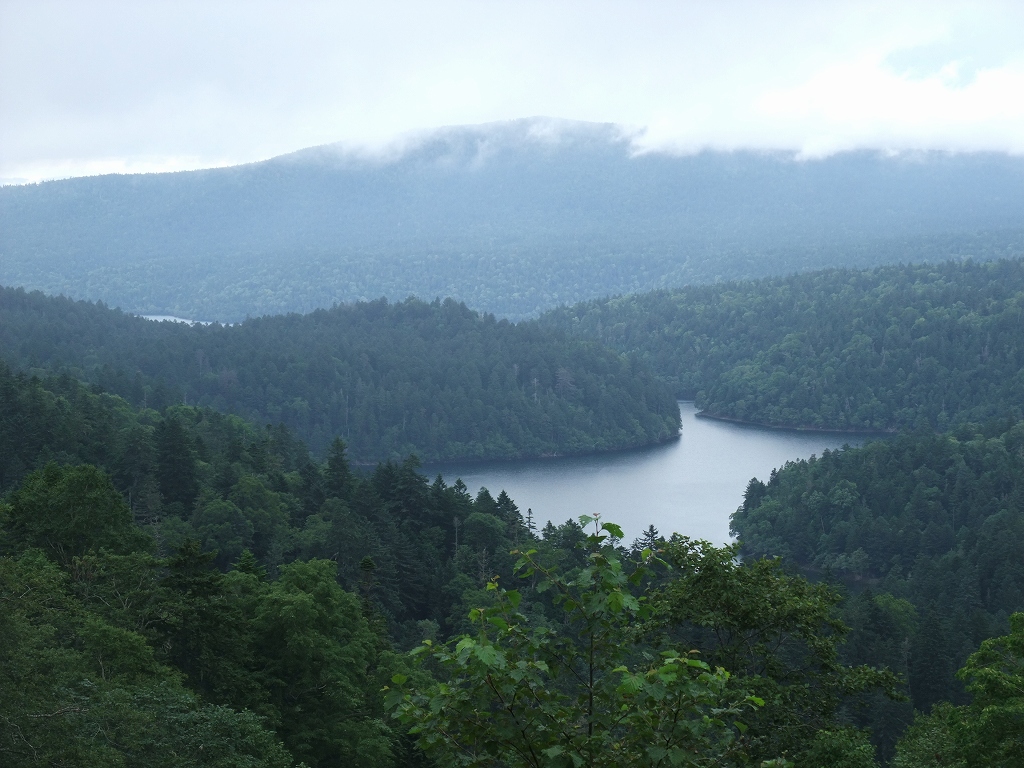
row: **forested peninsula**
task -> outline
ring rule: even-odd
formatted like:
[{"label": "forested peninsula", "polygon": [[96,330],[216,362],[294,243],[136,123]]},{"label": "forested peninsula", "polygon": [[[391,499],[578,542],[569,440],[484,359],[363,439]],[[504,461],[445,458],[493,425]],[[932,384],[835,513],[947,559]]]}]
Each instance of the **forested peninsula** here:
[{"label": "forested peninsula", "polygon": [[426,303],[412,299],[395,305],[382,300],[296,315],[256,318],[231,326],[153,322],[96,304],[6,288],[0,289],[0,355],[14,366],[43,373],[64,371],[138,405],[159,409],[175,403],[206,406],[260,423],[284,424],[321,456],[336,436],[344,439],[353,460],[366,462],[415,454],[424,460],[459,458],[507,458],[582,453],[635,447],[674,439],[679,429],[678,407],[670,389],[637,359],[535,324],[514,324],[472,311],[451,300]]},{"label": "forested peninsula", "polygon": [[955,424],[1024,415],[1024,261],[1012,260],[890,266],[869,270],[838,269],[755,281],[725,283],[595,301],[553,311],[541,317],[541,324],[638,356],[671,384],[678,397],[691,398],[708,415],[774,426],[851,430],[946,429]]}]

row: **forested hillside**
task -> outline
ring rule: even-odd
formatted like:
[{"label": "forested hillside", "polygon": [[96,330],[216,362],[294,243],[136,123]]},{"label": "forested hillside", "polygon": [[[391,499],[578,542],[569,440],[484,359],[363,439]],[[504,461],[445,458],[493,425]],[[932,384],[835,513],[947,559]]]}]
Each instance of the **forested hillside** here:
[{"label": "forested hillside", "polygon": [[[966,702],[968,694],[954,674],[983,640],[1009,631],[1009,617],[1024,605],[1024,423],[993,422],[984,427],[965,424],[950,434],[915,433],[788,464],[765,481],[751,480],[743,503],[731,523],[747,557],[779,556],[817,578],[843,579],[856,595],[844,610],[844,619],[854,628],[844,653],[848,661],[884,664],[905,677],[913,708],[925,712],[940,701]],[[891,744],[911,716],[910,706],[887,705],[861,720]]]},{"label": "forested hillside", "polygon": [[516,325],[477,313],[451,301],[389,303],[381,301],[296,315],[252,319],[234,326],[156,323],[93,304],[0,288],[0,355],[16,366],[68,372],[138,404],[159,408],[172,403],[204,405],[263,423],[284,423],[321,455],[337,435],[345,439],[355,460],[367,461],[416,454],[424,459],[537,456],[619,449],[666,441],[678,434],[678,408],[669,388],[657,381],[646,366],[587,341],[566,339],[562,334],[531,325]]},{"label": "forested hillside", "polygon": [[[95,394],[68,377],[42,382],[0,367],[0,739],[0,763],[11,766],[53,765],[258,766],[417,765],[383,708],[380,689],[393,672],[408,666],[392,649],[459,630],[477,593],[494,573],[511,573],[510,549],[523,538],[536,538],[510,498],[426,480],[411,461],[383,464],[367,475],[352,471],[339,441],[324,464],[311,461],[307,449],[282,428],[257,430],[239,419],[192,406],[139,411],[113,395]],[[549,528],[551,540],[582,535],[574,526]]]},{"label": "forested hillside", "polygon": [[[474,499],[462,484],[431,483],[418,472],[415,459],[381,464],[366,474],[351,469],[343,441],[334,443],[325,462],[313,461],[305,445],[283,427],[258,429],[239,418],[192,406],[171,406],[161,411],[134,408],[117,396],[95,393],[67,376],[43,381],[0,368],[0,495],[16,489],[30,474],[40,495],[75,481],[78,465],[95,466],[110,480],[86,473],[107,503],[130,510],[132,519],[154,537],[160,550],[171,552],[189,540],[195,540],[223,570],[249,550],[271,572],[294,559],[325,558],[333,560],[339,583],[356,592],[372,576],[372,590],[390,632],[399,639],[419,632],[416,621],[435,621],[449,632],[463,624],[460,589],[443,589],[454,576],[449,556],[456,543],[489,551],[484,566],[468,554],[460,567],[474,573],[508,562],[508,552],[527,525],[510,498],[482,493]],[[135,546],[139,539],[124,526],[106,539],[84,518],[74,524],[74,548]],[[34,506],[37,519],[23,521],[44,543],[57,534],[48,527],[61,515],[58,498],[52,507]],[[364,556],[373,558],[373,574],[359,568]],[[54,556],[67,559],[82,552],[60,550]],[[19,497],[25,504],[35,503],[24,488]]]},{"label": "forested hillside", "polygon": [[[585,520],[537,529],[508,496],[427,481],[409,460],[360,473],[349,466],[340,440],[320,464],[284,428],[256,429],[239,419],[189,405],[143,410],[66,377],[42,380],[0,369],[0,760],[14,768],[54,765],[249,768],[460,765],[723,766],[876,766],[873,749],[858,722],[879,726],[889,753],[907,705],[898,701],[897,678],[877,664],[904,670],[909,635],[913,701],[950,694],[964,706],[941,703],[897,745],[895,765],[922,768],[938,752],[968,765],[1012,765],[1021,730],[1012,717],[1020,698],[1015,673],[1024,657],[1024,615],[1015,614],[1010,635],[985,641],[962,669],[971,696],[948,687],[949,669],[976,641],[1005,625],[1017,558],[995,556],[999,594],[971,595],[975,573],[944,550],[942,504],[952,513],[1003,490],[996,519],[1016,510],[1019,425],[997,438],[983,433],[870,446],[787,467],[764,486],[752,481],[738,525],[769,519],[781,505],[800,510],[795,485],[820,487],[837,509],[823,525],[838,528],[880,499],[902,503],[911,469],[921,503],[901,516],[910,535],[893,560],[857,549],[839,571],[882,582],[900,596],[865,591],[844,604],[835,589],[786,574],[777,560],[736,559],[736,550],[653,533],[627,550],[616,525]],[[996,614],[938,616],[910,605],[927,573],[941,584],[964,579],[951,604],[981,603]],[[991,504],[958,523],[954,544],[968,560]],[[963,641],[946,656],[932,654],[958,619]],[[884,479],[865,482],[866,466]],[[826,546],[842,549],[842,533]],[[801,525],[790,531],[801,548]]]},{"label": "forested hillside", "polygon": [[515,319],[560,305],[608,295],[825,268],[968,257],[989,260],[1024,250],[1024,160],[1004,155],[920,153],[895,157],[863,152],[799,161],[786,154],[743,152],[682,156],[637,152],[616,126],[537,120],[442,129],[375,156],[327,146],[240,167],[178,173],[82,178],[0,188],[0,283],[107,302],[135,313],[170,314],[200,320],[238,321],[250,315],[302,312],[358,300],[453,297],[479,309]]},{"label": "forested hillside", "polygon": [[1018,259],[983,263],[972,262],[892,266],[863,271],[833,270],[758,281],[730,283],[601,300],[552,311],[540,323],[638,356],[671,383],[678,396],[693,398],[708,415],[779,426],[864,430],[892,430],[922,427],[943,430],[955,423],[1024,415],[1024,262]]},{"label": "forested hillside", "polygon": [[[814,760],[843,754],[872,765],[864,734],[842,724],[848,699],[891,688],[887,673],[836,663],[835,650],[846,630],[829,615],[837,595],[781,573],[774,562],[737,566],[731,550],[654,540],[615,548],[618,529],[609,523],[590,535],[572,521],[538,531],[505,494],[478,493],[421,477],[411,461],[383,464],[365,475],[351,470],[340,440],[322,465],[283,429],[256,430],[239,419],[192,406],[142,411],[66,377],[42,381],[0,368],[0,443],[2,460],[0,517],[0,756],[8,766],[77,765],[216,766],[220,768],[454,765],[529,748],[600,755],[593,765],[645,764],[745,765],[780,755]],[[703,645],[708,655],[733,661],[733,676],[672,647],[696,628],[755,633],[765,645]],[[509,710],[518,723],[474,718],[495,690],[543,698],[514,695]],[[421,665],[398,652],[427,638],[436,663]],[[666,571],[645,545],[660,546],[678,570]],[[783,639],[797,657],[763,656]],[[733,607],[727,618],[716,611],[728,595]]]}]

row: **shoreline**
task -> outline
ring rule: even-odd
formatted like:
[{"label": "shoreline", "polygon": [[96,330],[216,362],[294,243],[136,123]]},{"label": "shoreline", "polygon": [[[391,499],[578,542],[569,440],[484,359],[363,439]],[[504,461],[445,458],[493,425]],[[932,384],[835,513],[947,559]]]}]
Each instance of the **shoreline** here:
[{"label": "shoreline", "polygon": [[[522,461],[539,462],[562,459],[571,459],[627,453],[646,450],[652,450],[679,440],[683,434],[681,428],[679,433],[666,439],[641,445],[583,452],[542,454],[511,457],[474,457],[435,459],[425,460],[418,456],[422,467],[435,467],[441,465],[455,464],[464,465],[479,465]],[[388,459],[382,459],[374,462],[349,461],[351,467],[375,467],[381,463],[385,463]]]},{"label": "shoreline", "polygon": [[792,432],[832,434],[837,435],[845,435],[876,436],[880,437],[898,434],[898,430],[894,429],[883,430],[873,429],[853,429],[827,428],[811,426],[800,426],[780,425],[711,414],[704,411],[699,411],[694,414],[696,418],[732,423],[737,425]]},{"label": "shoreline", "polygon": [[[472,457],[420,460],[422,468],[432,468],[445,465],[487,465],[521,461],[534,462],[545,462],[553,460],[581,458],[628,453],[647,450],[653,450],[678,440],[682,437],[682,428],[679,433],[666,439],[643,445],[576,453],[559,453],[510,457]],[[890,437],[898,433],[897,429],[883,430],[824,428],[820,427],[780,425],[716,415],[702,411],[694,412],[694,417],[746,427],[784,432],[807,434],[840,435],[878,437]],[[375,461],[350,461],[350,465],[355,468],[370,469],[388,460],[382,459]],[[692,400],[678,399],[679,404],[693,404]]]}]

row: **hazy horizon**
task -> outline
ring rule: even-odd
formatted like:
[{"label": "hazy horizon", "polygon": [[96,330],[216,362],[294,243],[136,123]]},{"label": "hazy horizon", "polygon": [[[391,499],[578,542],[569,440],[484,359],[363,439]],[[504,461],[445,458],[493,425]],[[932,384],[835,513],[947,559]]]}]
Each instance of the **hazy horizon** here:
[{"label": "hazy horizon", "polygon": [[1013,31],[1024,28],[1024,7],[1009,3],[753,3],[519,3],[507,6],[454,0],[427,5],[394,2],[365,7],[320,3],[128,3],[112,1],[77,4],[0,0],[0,184],[93,175],[224,167],[263,160],[306,148],[339,142],[355,151],[379,152],[445,126],[479,125],[533,116],[618,125],[637,150],[689,154],[705,150],[779,150],[812,159],[850,150],[1024,153],[1024,103],[1011,95],[1024,92],[1024,41]]},{"label": "hazy horizon", "polygon": [[[520,133],[516,128],[527,124],[526,138],[536,145],[556,147],[579,136],[579,132],[593,131],[595,138],[600,128],[606,144],[622,143],[630,158],[657,156],[681,158],[702,155],[722,155],[771,157],[797,163],[815,163],[839,156],[859,154],[913,162],[929,158],[985,155],[1020,158],[1024,153],[997,149],[938,149],[863,147],[846,148],[819,155],[808,155],[795,148],[702,147],[687,149],[669,146],[648,147],[644,143],[644,131],[613,123],[602,123],[541,116],[531,116],[475,124],[447,125],[411,131],[374,143],[355,143],[342,140],[302,147],[279,154],[248,160],[174,169],[116,169],[34,179],[0,179],[0,186],[17,186],[75,179],[117,175],[134,176],[239,168],[275,161],[306,160],[337,159],[347,163],[387,166],[399,163],[433,143],[441,143],[461,133],[461,138],[475,134],[481,139],[478,151],[481,166],[489,159],[489,150],[503,145],[493,140],[502,137],[488,135]],[[521,143],[522,135],[515,135],[513,139]]]}]

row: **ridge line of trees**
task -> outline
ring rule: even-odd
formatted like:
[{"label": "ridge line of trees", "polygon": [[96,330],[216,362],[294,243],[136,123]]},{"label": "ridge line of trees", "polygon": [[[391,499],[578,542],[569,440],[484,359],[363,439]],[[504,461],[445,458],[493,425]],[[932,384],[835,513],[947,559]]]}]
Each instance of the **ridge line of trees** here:
[{"label": "ridge line of trees", "polygon": [[604,299],[548,312],[538,322],[579,338],[590,339],[641,359],[670,384],[677,397],[691,399],[709,415],[768,425],[843,430],[891,431],[924,428],[942,431],[958,424],[1024,416],[1024,343],[1024,261],[1019,258],[985,262],[965,261],[880,267],[872,270],[837,269],[754,281],[724,283]]},{"label": "ridge line of trees", "polygon": [[233,326],[156,323],[93,304],[0,287],[0,356],[16,367],[46,374],[64,371],[138,405],[159,408],[181,403],[206,406],[260,423],[283,423],[322,457],[336,436],[344,439],[355,461],[400,460],[415,452],[422,460],[508,458],[588,453],[642,446],[675,439],[681,422],[672,392],[635,358],[531,324],[516,325],[471,310],[451,300],[427,303],[412,299],[394,305],[383,300],[298,315],[256,318]]}]

